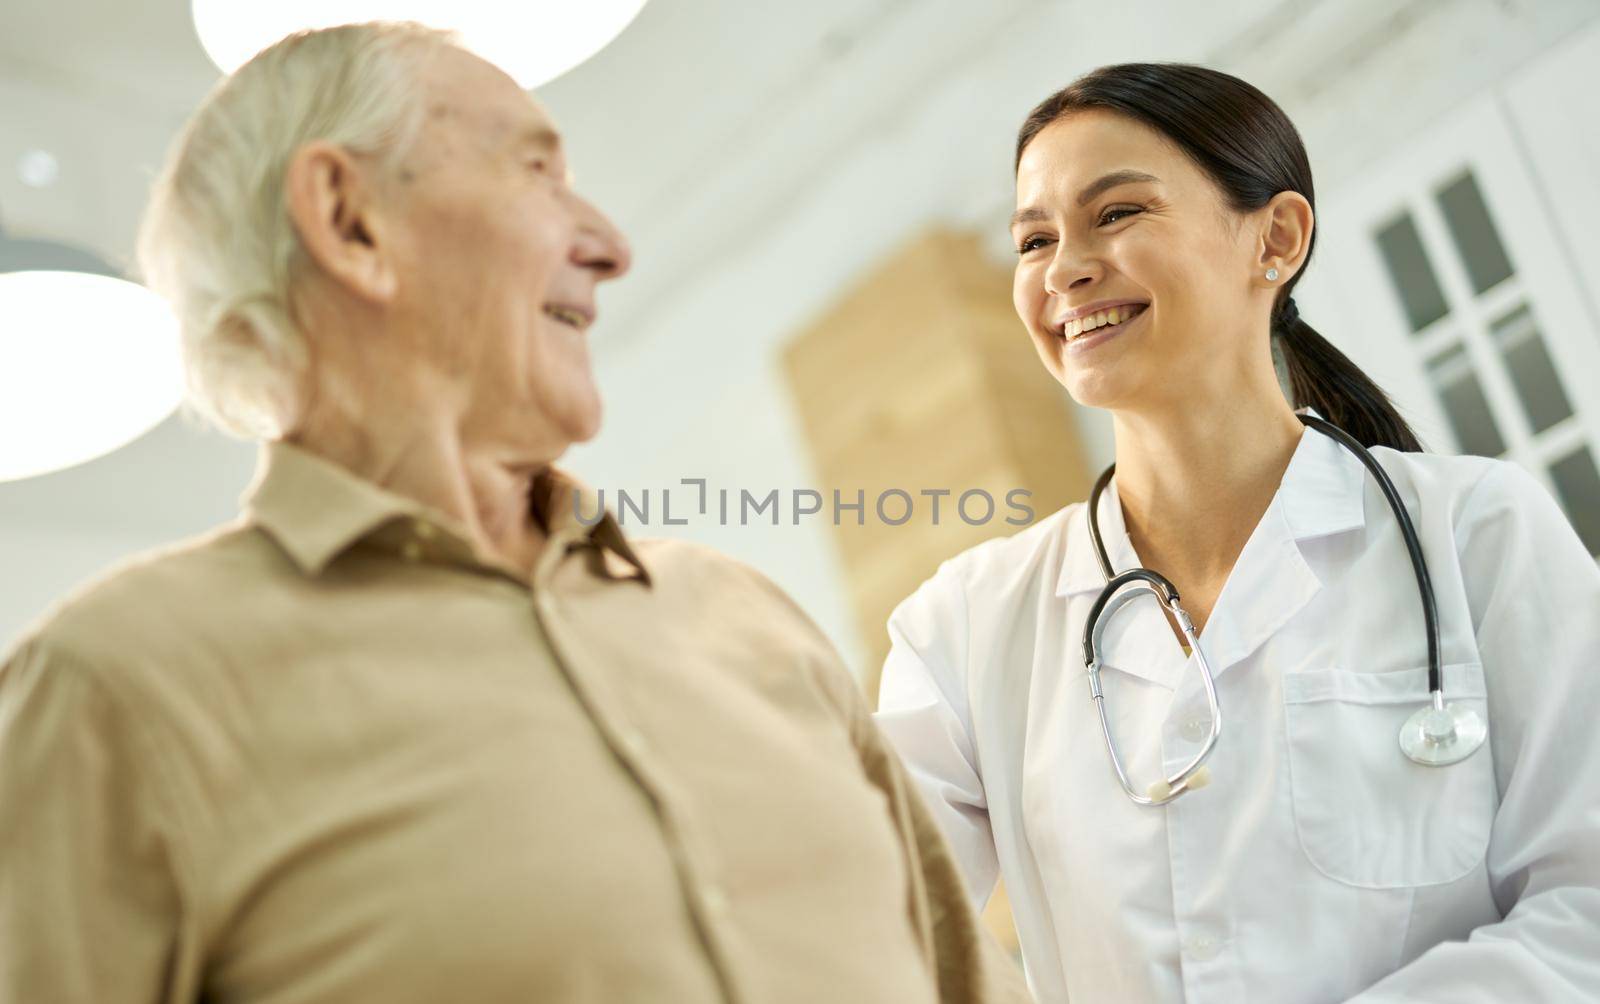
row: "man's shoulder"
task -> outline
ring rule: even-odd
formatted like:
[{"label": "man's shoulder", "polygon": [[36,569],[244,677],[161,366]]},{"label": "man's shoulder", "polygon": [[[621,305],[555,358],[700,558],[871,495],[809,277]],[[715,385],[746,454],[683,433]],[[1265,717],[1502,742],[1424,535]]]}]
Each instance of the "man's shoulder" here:
[{"label": "man's shoulder", "polygon": [[657,585],[672,589],[724,584],[739,588],[755,587],[761,593],[787,600],[787,595],[772,580],[750,563],[703,543],[681,538],[641,537],[629,539],[629,543],[639,556]]},{"label": "man's shoulder", "polygon": [[802,606],[772,578],[752,564],[702,543],[678,538],[638,538],[629,540],[650,573],[653,589],[664,608],[674,612],[669,618],[677,629],[714,633],[720,645],[737,642],[775,654],[785,653],[802,661],[844,671],[831,641]]},{"label": "man's shoulder", "polygon": [[242,520],[220,526],[201,534],[125,557],[66,593],[24,630],[17,642],[69,653],[84,661],[107,664],[126,662],[134,652],[160,657],[163,646],[224,628],[250,603],[240,585],[259,580],[262,570],[284,559],[267,538]]}]

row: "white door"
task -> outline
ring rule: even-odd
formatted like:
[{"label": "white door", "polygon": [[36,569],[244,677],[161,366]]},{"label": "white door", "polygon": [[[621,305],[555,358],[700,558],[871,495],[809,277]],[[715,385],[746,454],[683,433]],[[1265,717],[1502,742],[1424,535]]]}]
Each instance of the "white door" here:
[{"label": "white door", "polygon": [[1430,449],[1502,457],[1524,465],[1551,489],[1591,552],[1600,556],[1600,335],[1580,274],[1566,257],[1543,191],[1505,105],[1492,94],[1465,106],[1318,203],[1321,238],[1307,280],[1318,272],[1316,289],[1340,300],[1334,313],[1341,326],[1321,329],[1385,386]]}]

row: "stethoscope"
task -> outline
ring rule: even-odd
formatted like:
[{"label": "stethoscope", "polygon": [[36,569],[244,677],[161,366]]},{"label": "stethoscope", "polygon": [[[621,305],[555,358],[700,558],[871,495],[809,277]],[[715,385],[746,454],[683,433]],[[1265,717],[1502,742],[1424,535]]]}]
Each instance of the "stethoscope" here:
[{"label": "stethoscope", "polygon": [[[1221,713],[1212,672],[1188,614],[1180,607],[1177,589],[1157,571],[1138,567],[1114,574],[1098,526],[1098,500],[1115,472],[1115,463],[1102,472],[1087,501],[1090,535],[1106,584],[1089,611],[1084,628],[1083,648],[1091,692],[1114,771],[1127,795],[1140,805],[1161,805],[1209,783],[1211,774],[1205,764],[1221,732]],[[1141,591],[1154,594],[1178,624],[1198,665],[1209,705],[1211,728],[1200,751],[1172,775],[1151,784],[1143,794],[1133,787],[1117,752],[1108,721],[1101,682],[1100,634],[1105,618]],[[1446,703],[1443,692],[1438,617],[1432,585],[1414,525],[1387,473],[1358,441],[1338,427],[1319,418],[1296,413],[1302,423],[1333,438],[1355,454],[1376,479],[1401,529],[1417,579],[1428,642],[1430,703],[1410,716],[1399,731],[1399,746],[1407,758],[1426,766],[1444,766],[1464,760],[1483,744],[1488,728],[1480,715],[1470,708]]]}]

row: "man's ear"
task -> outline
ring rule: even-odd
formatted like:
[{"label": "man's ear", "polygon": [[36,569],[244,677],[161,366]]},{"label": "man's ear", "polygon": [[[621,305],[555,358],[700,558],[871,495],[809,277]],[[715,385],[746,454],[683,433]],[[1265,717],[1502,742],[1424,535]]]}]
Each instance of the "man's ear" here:
[{"label": "man's ear", "polygon": [[1277,194],[1261,211],[1264,217],[1264,224],[1261,236],[1261,262],[1265,264],[1276,263],[1282,266],[1287,278],[1296,274],[1310,251],[1311,239],[1315,223],[1313,211],[1308,201],[1297,192],[1285,191]]},{"label": "man's ear", "polygon": [[393,249],[385,245],[370,180],[371,167],[337,145],[322,139],[300,146],[291,157],[286,170],[286,197],[288,214],[309,257],[338,285],[356,296],[374,303],[387,303],[395,294],[397,279],[390,256]]}]

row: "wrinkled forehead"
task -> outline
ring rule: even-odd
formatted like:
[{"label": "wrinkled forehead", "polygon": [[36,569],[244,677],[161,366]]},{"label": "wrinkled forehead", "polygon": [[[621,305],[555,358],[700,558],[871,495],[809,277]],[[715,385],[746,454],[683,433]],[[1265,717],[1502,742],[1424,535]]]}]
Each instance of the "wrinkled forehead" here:
[{"label": "wrinkled forehead", "polygon": [[512,78],[493,65],[465,51],[450,46],[428,62],[424,70],[422,99],[428,108],[424,128],[442,142],[470,144],[492,152],[519,145],[541,147],[550,153],[560,149],[560,136],[552,117],[540,101],[519,87]]}]

